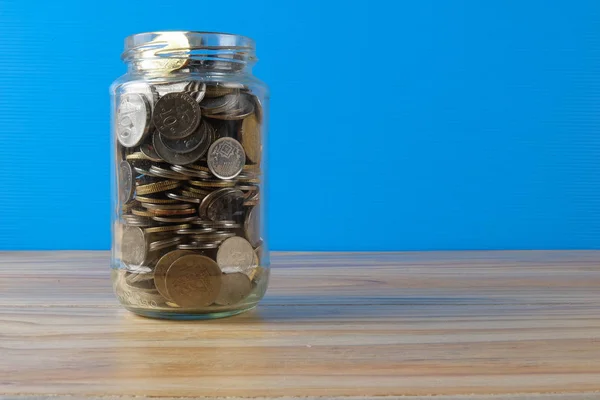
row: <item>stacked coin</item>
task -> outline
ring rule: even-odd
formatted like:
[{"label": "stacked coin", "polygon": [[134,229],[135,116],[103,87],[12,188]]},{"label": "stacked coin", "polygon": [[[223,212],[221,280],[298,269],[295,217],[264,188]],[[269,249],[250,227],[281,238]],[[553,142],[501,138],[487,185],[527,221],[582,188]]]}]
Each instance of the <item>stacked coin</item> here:
[{"label": "stacked coin", "polygon": [[245,86],[189,80],[185,81],[152,84],[133,82],[122,85],[118,91],[115,130],[117,154],[117,168],[119,235],[116,239],[121,268],[114,287],[123,302],[140,307],[167,307],[196,309],[213,306],[233,306],[244,302],[266,277],[261,261],[260,209],[262,108],[260,100]]}]

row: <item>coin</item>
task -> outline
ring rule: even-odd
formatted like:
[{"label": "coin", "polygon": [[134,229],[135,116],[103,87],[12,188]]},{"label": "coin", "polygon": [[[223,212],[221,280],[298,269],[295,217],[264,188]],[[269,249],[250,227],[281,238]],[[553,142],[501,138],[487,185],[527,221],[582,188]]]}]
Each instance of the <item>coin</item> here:
[{"label": "coin", "polygon": [[153,221],[149,218],[145,217],[141,217],[137,215],[132,215],[128,214],[122,216],[123,220],[124,221],[126,225],[133,226],[151,226]]},{"label": "coin", "polygon": [[164,169],[160,167],[154,165],[150,167],[149,172],[154,176],[160,177],[168,179],[181,180],[185,180],[188,178],[187,177],[179,173],[174,172],[170,169]]},{"label": "coin", "polygon": [[253,207],[248,212],[244,224],[244,228],[246,237],[253,247],[259,246],[260,238],[260,227],[259,210],[257,207]]},{"label": "coin", "polygon": [[121,85],[121,89],[123,93],[135,93],[140,94],[146,97],[152,111],[154,105],[158,99],[158,93],[155,87],[144,82],[135,81],[133,82],[126,82]]},{"label": "coin", "polygon": [[221,113],[231,109],[235,106],[238,100],[239,94],[233,93],[218,97],[208,98],[204,98],[200,105],[204,114],[208,115]]},{"label": "coin", "polygon": [[183,250],[205,250],[214,249],[218,247],[218,243],[210,243],[196,242],[192,242],[190,243],[177,245],[177,248]]},{"label": "coin", "polygon": [[156,162],[160,162],[164,161],[160,158],[156,152],[152,143],[145,143],[140,146],[140,152],[149,160]]},{"label": "coin", "polygon": [[216,260],[218,265],[223,273],[230,273],[241,272],[247,275],[249,275],[256,266],[254,249],[248,241],[241,237],[237,236],[226,239],[221,245],[218,250]]},{"label": "coin", "polygon": [[119,200],[122,205],[128,202],[133,199],[134,192],[133,179],[132,166],[126,161],[124,160],[119,163],[118,181],[119,195]]},{"label": "coin", "polygon": [[134,215],[147,217],[151,217],[155,215],[154,214],[146,210],[140,209],[135,209],[135,208],[130,211],[134,214]]},{"label": "coin", "polygon": [[219,188],[231,187],[235,186],[235,181],[231,181],[225,180],[220,181],[214,180],[215,181],[201,180],[192,180],[188,181],[188,183],[194,186],[203,187],[221,187]]},{"label": "coin", "polygon": [[[182,32],[163,32],[155,37],[152,41],[145,45],[138,58],[140,61],[136,65],[139,69],[149,71],[163,75],[166,72],[171,72],[182,68],[189,63],[190,44],[187,35]],[[170,56],[162,57],[161,54],[167,54]]]},{"label": "coin", "polygon": [[181,229],[176,231],[176,233],[181,235],[200,234],[204,234],[214,232],[214,229],[210,228],[184,228],[186,229]]},{"label": "coin", "polygon": [[174,171],[182,174],[187,176],[188,177],[195,177],[203,179],[211,179],[212,175],[208,172],[203,171],[185,167],[185,166],[176,165],[172,165],[171,168]]},{"label": "coin", "polygon": [[135,153],[127,154],[125,158],[125,159],[129,161],[137,161],[150,160],[141,152],[133,152]]},{"label": "coin", "polygon": [[241,135],[241,142],[248,160],[253,163],[259,164],[261,160],[262,149],[261,144],[261,137],[260,126],[254,113],[243,120],[240,131]]},{"label": "coin", "polygon": [[147,255],[147,244],[144,232],[140,227],[125,226],[123,230],[121,241],[122,261],[127,264],[134,265],[142,265],[146,259]]},{"label": "coin", "polygon": [[254,112],[254,103],[246,93],[241,93],[237,98],[237,102],[232,106],[224,111],[217,113],[212,113],[209,109],[206,116],[212,119],[229,120],[240,120],[248,116]]},{"label": "coin", "polygon": [[136,191],[138,194],[142,195],[156,193],[174,189],[179,186],[180,183],[176,180],[167,180],[154,183],[142,185],[137,186]]},{"label": "coin", "polygon": [[205,95],[206,91],[206,85],[204,82],[196,81],[191,81],[185,86],[184,90],[190,94],[190,96],[194,98],[197,102],[201,102],[203,99]]},{"label": "coin", "polygon": [[197,234],[191,235],[192,239],[199,242],[220,242],[226,239],[236,236],[235,232],[217,231],[217,232],[202,234]]},{"label": "coin", "polygon": [[177,245],[182,240],[181,237],[179,237],[175,236],[167,239],[160,240],[153,242],[150,243],[149,247],[149,251],[156,251]]},{"label": "coin", "polygon": [[246,159],[243,147],[238,141],[232,138],[227,137],[216,140],[211,146],[208,151],[207,159],[208,167],[215,176],[222,179],[231,179],[236,177],[242,170]]},{"label": "coin", "polygon": [[252,289],[252,285],[248,276],[242,273],[232,273],[228,274],[221,275],[221,288],[217,297],[214,302],[219,305],[230,305],[237,304],[248,296]]},{"label": "coin", "polygon": [[177,153],[188,153],[196,149],[201,145],[204,150],[200,152],[203,155],[208,149],[215,133],[211,132],[212,128],[206,121],[202,121],[197,129],[190,135],[182,138],[172,139],[163,136],[159,137],[163,144],[170,150]]},{"label": "coin", "polygon": [[120,96],[120,100],[116,115],[116,132],[119,143],[125,147],[129,148],[138,145],[148,133],[150,124],[150,119],[151,111],[149,103],[145,96],[135,93],[126,93]]},{"label": "coin", "polygon": [[176,193],[166,193],[167,197],[177,200],[190,203],[200,204],[201,200],[201,198],[190,196],[192,197],[190,197]]},{"label": "coin", "polygon": [[172,199],[167,199],[150,197],[146,196],[138,196],[136,195],[135,199],[139,201],[141,203],[164,204],[173,204],[177,203],[177,201]]},{"label": "coin", "polygon": [[[192,97],[185,93],[181,92],[169,93],[160,98],[156,104],[153,116],[153,121],[159,133],[165,137],[171,139],[176,139],[183,138],[193,133],[197,128],[200,122],[201,113],[199,105]],[[158,156],[164,159],[157,148]],[[154,143],[155,148],[157,143]]]},{"label": "coin", "polygon": [[[166,209],[155,209],[147,210],[153,214],[152,216],[180,216],[182,217],[187,216],[192,214],[196,214],[197,210],[194,208],[189,208],[185,209],[176,210]],[[191,204],[186,204],[189,205]]]},{"label": "coin", "polygon": [[178,305],[182,307],[200,307],[212,304],[217,297],[221,286],[221,272],[217,263],[208,257],[199,255],[185,255],[175,260],[169,268],[166,275],[166,287],[169,297]]},{"label": "coin", "polygon": [[170,223],[175,223],[177,224],[191,222],[195,221],[197,218],[197,216],[185,217],[169,217],[155,216],[151,219],[159,222]]},{"label": "coin", "polygon": [[182,229],[187,229],[191,227],[191,225],[187,224],[181,224],[179,225],[175,225],[159,226],[148,228],[147,227],[144,231],[147,233],[160,233],[165,232],[176,231]]},{"label": "coin", "polygon": [[162,135],[157,132],[155,132],[152,137],[155,149],[161,158],[171,164],[184,165],[190,164],[196,162],[203,156],[206,151],[203,146],[199,146],[195,149],[189,152],[185,153],[178,153],[170,149],[163,143],[162,139]]},{"label": "coin", "polygon": [[153,273],[154,281],[156,288],[162,296],[171,301],[171,299],[167,291],[166,284],[166,274],[169,268],[174,261],[179,258],[185,255],[194,254],[190,251],[174,250],[164,255],[158,260]]},{"label": "coin", "polygon": [[184,80],[185,81],[172,81],[168,80],[159,82],[157,81],[153,83],[159,95],[159,99],[164,96],[170,93],[175,93],[184,92],[186,86],[188,82]]},{"label": "coin", "polygon": [[221,82],[215,82],[213,83],[209,83],[206,88],[206,92],[205,97],[210,98],[215,97],[219,97],[236,92],[238,89],[235,87],[228,86]]},{"label": "coin", "polygon": [[232,220],[236,220],[242,217],[243,213],[241,206],[244,200],[244,195],[242,191],[233,189],[221,195],[217,196],[211,201],[208,204],[206,210],[206,216],[210,221]]},{"label": "coin", "polygon": [[214,191],[207,195],[200,204],[199,211],[199,217],[213,221],[222,220],[235,220],[242,212],[241,205],[244,196],[242,191],[231,188],[222,188],[222,189]]},{"label": "coin", "polygon": [[210,172],[210,169],[206,166],[191,164],[190,164],[186,166],[193,169],[201,170],[200,171]]}]

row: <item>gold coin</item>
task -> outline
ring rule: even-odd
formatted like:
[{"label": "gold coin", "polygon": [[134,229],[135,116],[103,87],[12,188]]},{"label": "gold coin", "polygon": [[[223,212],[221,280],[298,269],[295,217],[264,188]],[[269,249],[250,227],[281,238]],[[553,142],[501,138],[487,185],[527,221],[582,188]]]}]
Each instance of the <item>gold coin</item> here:
[{"label": "gold coin", "polygon": [[265,271],[265,270],[263,267],[259,266],[257,266],[251,273],[249,277],[251,281],[256,281],[260,280],[263,275]]},{"label": "gold coin", "polygon": [[[144,47],[150,50],[143,50],[141,56],[140,60],[142,60],[138,65],[139,69],[143,70],[171,72],[179,69],[185,66],[189,62],[190,44],[187,35],[182,32],[165,32],[158,35]],[[169,54],[172,56],[166,57],[161,57],[162,54]]]},{"label": "gold coin", "polygon": [[241,142],[248,160],[253,163],[260,164],[262,150],[260,125],[254,113],[244,119],[241,125],[240,131],[241,137]]},{"label": "gold coin", "polygon": [[192,185],[202,187],[231,187],[235,185],[235,182],[231,181],[205,181],[195,180],[191,180],[188,182]]},{"label": "gold coin", "polygon": [[208,172],[210,172],[210,169],[208,167],[197,165],[192,164],[185,166],[187,167],[198,170]]},{"label": "gold coin", "polygon": [[192,226],[189,224],[179,224],[181,225],[160,226],[156,227],[146,228],[144,229],[145,233],[157,233],[174,231],[182,229],[188,229]]},{"label": "gold coin", "polygon": [[239,182],[250,183],[256,184],[260,184],[260,179],[254,178],[243,178],[243,177],[238,179]]},{"label": "gold coin", "polygon": [[147,217],[151,217],[155,215],[151,213],[146,210],[139,209],[135,209],[135,208],[130,211],[135,215]]},{"label": "gold coin", "polygon": [[200,307],[209,305],[213,303],[217,297],[221,287],[221,271],[217,263],[213,260],[204,256],[194,254],[192,255],[184,255],[175,260],[168,269],[165,278],[166,291],[173,302],[182,307]]},{"label": "gold coin", "polygon": [[179,186],[180,182],[176,180],[164,180],[166,181],[155,182],[157,183],[148,184],[137,186],[136,191],[137,194],[145,195],[146,194],[156,193],[164,191],[173,189]]},{"label": "gold coin", "polygon": [[207,195],[211,192],[210,191],[197,188],[190,186],[184,186],[186,187],[182,188],[182,193],[184,190],[187,191],[197,193],[197,194],[206,196]]},{"label": "gold coin", "polygon": [[142,203],[159,204],[173,204],[177,203],[177,201],[172,199],[160,199],[142,196],[136,196],[135,199]]},{"label": "gold coin", "polygon": [[149,160],[143,153],[139,152],[135,152],[130,154],[129,153],[126,157],[126,160]]}]

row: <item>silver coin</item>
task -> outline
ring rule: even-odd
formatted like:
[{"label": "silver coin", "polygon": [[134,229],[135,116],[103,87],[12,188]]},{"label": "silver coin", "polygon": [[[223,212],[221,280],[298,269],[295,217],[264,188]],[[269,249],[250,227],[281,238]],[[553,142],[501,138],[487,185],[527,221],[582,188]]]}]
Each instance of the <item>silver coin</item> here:
[{"label": "silver coin", "polygon": [[190,236],[193,240],[201,242],[211,242],[222,241],[229,238],[236,236],[237,235],[233,232],[217,231],[217,232],[202,234],[195,234]]},{"label": "silver coin", "polygon": [[177,234],[184,235],[194,235],[210,233],[214,232],[214,228],[187,228],[185,229],[181,229],[176,231]]},{"label": "silver coin", "polygon": [[228,220],[222,220],[220,221],[212,221],[212,224],[206,225],[207,227],[209,226],[215,229],[236,229],[241,227],[242,226],[238,223],[234,221]]},{"label": "silver coin", "polygon": [[122,261],[127,264],[136,266],[144,264],[146,259],[148,250],[146,237],[143,230],[139,227],[125,226],[123,230],[121,241]]},{"label": "silver coin", "polygon": [[245,239],[238,236],[227,238],[222,242],[217,252],[216,260],[223,273],[233,273],[240,272],[250,276],[250,275],[256,266],[256,260],[254,250],[251,244]]},{"label": "silver coin", "polygon": [[161,168],[154,165],[150,167],[149,172],[154,176],[163,177],[161,178],[180,180],[185,180],[188,178],[187,177],[174,171]]},{"label": "silver coin", "polygon": [[185,86],[184,90],[192,97],[198,102],[201,102],[205,96],[206,92],[206,85],[204,82],[196,81],[191,81]]},{"label": "silver coin", "polygon": [[212,178],[212,175],[208,172],[185,167],[185,166],[176,165],[172,165],[171,168],[174,171],[180,173],[189,177],[196,177],[202,179],[208,179]]},{"label": "silver coin", "polygon": [[148,267],[148,272],[142,273],[134,272],[136,273],[131,273],[126,276],[126,282],[130,285],[132,285],[140,282],[144,282],[148,280],[153,280],[154,274],[153,276],[152,270]]},{"label": "silver coin", "polygon": [[204,115],[216,114],[221,113],[234,108],[238,101],[239,93],[233,93],[222,96],[211,98],[205,98],[200,104]]},{"label": "silver coin", "polygon": [[152,217],[152,219],[159,222],[170,223],[181,223],[192,222],[196,220],[198,216],[184,217],[164,217],[154,216],[156,217]]},{"label": "silver coin", "polygon": [[175,193],[165,193],[168,198],[176,200],[190,203],[199,204],[201,203],[201,198],[191,197],[186,196]]},{"label": "silver coin", "polygon": [[150,243],[149,248],[150,251],[155,251],[174,246],[178,244],[182,240],[181,237],[176,236],[168,239],[160,240]]},{"label": "silver coin", "polygon": [[201,110],[197,102],[186,93],[168,93],[160,98],[156,104],[152,118],[155,127],[162,137],[173,139],[179,139],[190,135],[198,128],[201,118]]},{"label": "silver coin", "polygon": [[155,83],[154,85],[155,89],[160,97],[161,97],[169,93],[181,92],[185,90],[189,82],[187,81],[178,81],[174,82]]},{"label": "silver coin", "polygon": [[[199,208],[199,215],[202,219],[209,220],[207,215],[209,206],[215,199],[219,197],[227,194],[236,190],[237,189],[231,188],[221,188],[223,189],[216,190],[211,192],[203,198]],[[226,220],[229,218],[222,218],[222,220]],[[229,220],[233,220],[230,217]]]},{"label": "silver coin", "polygon": [[154,174],[148,170],[146,170],[143,168],[136,166],[132,168],[134,169],[134,170],[137,174],[146,176],[155,177],[159,177],[159,176]]},{"label": "silver coin", "polygon": [[248,212],[244,224],[244,228],[246,237],[253,247],[258,246],[261,240],[260,237],[260,211],[258,207],[252,207]]},{"label": "silver coin", "polygon": [[216,197],[207,205],[206,216],[210,221],[236,220],[244,215],[243,214],[242,205],[244,201],[244,195],[242,191],[238,190],[232,190]]},{"label": "silver coin", "polygon": [[240,120],[250,115],[254,112],[254,104],[252,100],[248,97],[249,95],[242,93],[238,98],[236,104],[230,108],[224,111],[217,114],[212,113],[204,114],[208,117],[213,119],[230,120]]},{"label": "silver coin", "polygon": [[131,165],[126,161],[124,160],[119,163],[118,182],[118,186],[119,200],[120,204],[124,204],[128,202],[133,199],[134,192],[133,177],[133,173]]},{"label": "silver coin", "polygon": [[128,94],[135,93],[140,94],[146,97],[150,105],[151,110],[153,110],[155,104],[159,97],[159,95],[154,86],[149,85],[144,82],[134,81],[136,82],[132,82],[124,83],[121,87],[122,93],[126,93]]},{"label": "silver coin", "polygon": [[249,295],[252,289],[252,284],[248,276],[242,273],[232,273],[230,274],[224,274],[221,278],[221,288],[215,302],[216,304],[225,306],[239,303]]},{"label": "silver coin", "polygon": [[156,162],[162,162],[163,160],[158,155],[155,150],[154,147],[151,143],[145,143],[140,146],[140,152],[146,157],[150,160]]},{"label": "silver coin", "polygon": [[156,132],[152,135],[153,143],[154,147],[156,151],[160,158],[171,164],[180,165],[185,165],[194,163],[200,159],[206,152],[206,150],[203,146],[199,146],[191,152],[185,153],[179,153],[172,150],[167,147],[163,142],[159,133],[160,132]]},{"label": "silver coin", "polygon": [[177,248],[181,250],[201,250],[214,249],[218,247],[218,243],[207,243],[191,242],[193,243],[181,244],[177,245]]},{"label": "silver coin", "polygon": [[213,129],[211,125],[204,121],[201,121],[199,127],[190,135],[183,138],[174,139],[170,139],[162,135],[160,138],[163,144],[172,151],[179,153],[188,153],[196,149],[200,146],[205,147],[204,153],[210,145],[213,135],[211,131]]},{"label": "silver coin", "polygon": [[149,102],[145,96],[137,93],[126,93],[121,95],[116,114],[116,133],[118,141],[125,147],[133,147],[139,145],[148,133],[150,125],[151,109]]},{"label": "silver coin", "polygon": [[129,214],[127,215],[123,215],[122,218],[126,225],[133,227],[146,227],[154,225],[153,221],[149,218],[147,217],[143,217]]},{"label": "silver coin", "polygon": [[213,174],[220,179],[232,179],[239,175],[243,168],[246,160],[244,150],[241,144],[233,138],[226,137],[217,140],[211,145],[208,151],[207,160],[208,167]]}]

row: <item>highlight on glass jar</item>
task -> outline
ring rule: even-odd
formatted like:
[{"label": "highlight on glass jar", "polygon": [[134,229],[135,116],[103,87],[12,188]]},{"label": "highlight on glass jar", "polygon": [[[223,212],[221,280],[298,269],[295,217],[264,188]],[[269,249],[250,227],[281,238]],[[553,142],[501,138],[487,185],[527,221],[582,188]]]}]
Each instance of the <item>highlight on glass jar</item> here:
[{"label": "highlight on glass jar", "polygon": [[229,34],[181,31],[137,34],[126,38],[123,58],[129,71],[111,85],[112,113],[112,280],[115,293],[124,307],[135,313],[150,317],[180,319],[218,318],[237,314],[253,308],[265,294],[269,278],[269,254],[265,226],[265,174],[266,162],[263,152],[267,131],[268,87],[252,75],[252,66],[256,62],[254,41],[246,37]]}]

